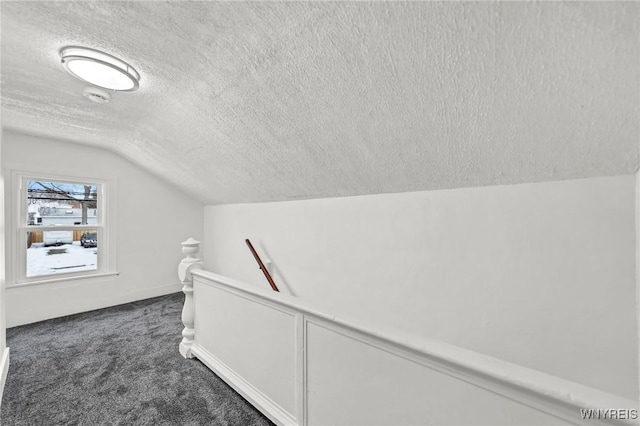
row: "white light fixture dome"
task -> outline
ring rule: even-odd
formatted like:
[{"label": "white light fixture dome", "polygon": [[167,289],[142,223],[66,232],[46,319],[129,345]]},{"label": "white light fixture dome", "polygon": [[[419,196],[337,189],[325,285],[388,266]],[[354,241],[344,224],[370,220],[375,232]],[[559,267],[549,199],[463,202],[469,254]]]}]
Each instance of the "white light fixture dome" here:
[{"label": "white light fixture dome", "polygon": [[102,88],[118,91],[133,91],[138,89],[139,85],[140,75],[135,69],[125,62],[109,54],[93,49],[74,46],[69,46],[61,49],[60,54],[63,65],[68,72],[79,79]]}]

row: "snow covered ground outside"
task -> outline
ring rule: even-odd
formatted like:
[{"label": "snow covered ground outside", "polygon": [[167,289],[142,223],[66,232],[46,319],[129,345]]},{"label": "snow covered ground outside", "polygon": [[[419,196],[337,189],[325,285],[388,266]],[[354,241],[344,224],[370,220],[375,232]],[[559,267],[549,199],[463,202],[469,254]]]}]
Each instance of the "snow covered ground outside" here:
[{"label": "snow covered ground outside", "polygon": [[27,249],[27,277],[65,273],[97,269],[97,248],[84,248],[76,241],[71,245],[67,244],[59,246],[44,247],[43,243],[34,243],[31,247]]}]

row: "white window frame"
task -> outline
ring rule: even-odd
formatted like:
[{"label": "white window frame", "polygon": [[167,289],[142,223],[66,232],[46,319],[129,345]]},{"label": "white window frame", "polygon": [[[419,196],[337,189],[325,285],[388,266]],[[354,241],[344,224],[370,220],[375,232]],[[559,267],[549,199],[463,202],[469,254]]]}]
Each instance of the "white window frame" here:
[{"label": "white window frame", "polygon": [[[117,275],[116,269],[115,240],[114,232],[109,222],[110,215],[114,210],[108,193],[114,188],[114,183],[108,180],[86,176],[81,176],[60,175],[42,172],[12,171],[12,199],[15,203],[10,221],[12,229],[13,241],[11,252],[13,256],[12,279],[6,281],[6,288],[29,285],[106,276]],[[60,273],[27,277],[27,233],[35,231],[62,230],[86,230],[97,230],[99,245],[97,263],[97,268],[93,270]],[[77,184],[97,184],[97,223],[93,225],[34,226],[27,225],[27,182],[35,180]]]}]

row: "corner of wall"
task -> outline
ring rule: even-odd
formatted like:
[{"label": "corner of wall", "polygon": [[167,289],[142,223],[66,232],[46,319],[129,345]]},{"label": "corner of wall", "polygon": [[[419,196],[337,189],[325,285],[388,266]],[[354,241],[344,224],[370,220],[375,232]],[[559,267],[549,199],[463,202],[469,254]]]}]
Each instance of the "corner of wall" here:
[{"label": "corner of wall", "polygon": [[[635,174],[636,179],[635,192],[636,209],[635,212],[635,226],[636,234],[635,238],[636,270],[636,314],[638,338],[638,354],[640,354],[640,169],[638,169]],[[638,391],[640,396],[640,358],[637,359],[638,379]]]},{"label": "corner of wall", "polygon": [[[0,168],[0,403],[1,405],[4,387],[8,371],[9,363],[9,348],[6,347],[6,331],[5,288],[5,269],[4,264],[5,246],[4,237],[5,233],[4,198],[4,186],[2,170]],[[2,147],[3,129],[0,129],[0,165],[2,156]]]},{"label": "corner of wall", "polygon": [[4,348],[3,354],[0,354],[0,404],[1,406],[3,393],[8,372],[9,366],[9,356],[10,348]]}]

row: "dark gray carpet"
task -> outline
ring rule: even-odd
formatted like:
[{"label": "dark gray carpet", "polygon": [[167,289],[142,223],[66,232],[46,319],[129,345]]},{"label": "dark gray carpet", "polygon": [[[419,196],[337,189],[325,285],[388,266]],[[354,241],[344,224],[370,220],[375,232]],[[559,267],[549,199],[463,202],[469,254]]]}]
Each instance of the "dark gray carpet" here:
[{"label": "dark gray carpet", "polygon": [[8,329],[7,341],[11,351],[10,367],[0,412],[0,422],[3,426],[16,425],[265,425],[271,425],[270,421],[197,360],[186,360],[177,352],[183,326],[180,319],[184,297],[182,292],[170,295]]}]

